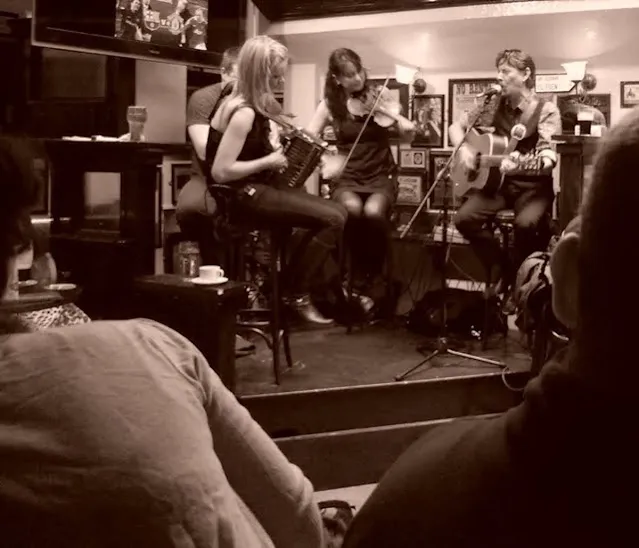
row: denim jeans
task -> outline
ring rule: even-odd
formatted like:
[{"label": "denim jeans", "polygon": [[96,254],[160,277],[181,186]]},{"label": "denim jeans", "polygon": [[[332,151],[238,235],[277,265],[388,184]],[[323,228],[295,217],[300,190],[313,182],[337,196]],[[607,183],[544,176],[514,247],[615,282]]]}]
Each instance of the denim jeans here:
[{"label": "denim jeans", "polygon": [[308,293],[310,282],[322,267],[329,256],[335,254],[341,244],[343,232],[347,217],[347,212],[342,206],[331,201],[308,193],[303,190],[282,189],[260,184],[248,184],[241,188],[237,203],[238,215],[245,218],[246,222],[276,228],[288,228],[295,229],[289,248],[288,266],[283,276],[283,289],[287,295],[296,296]]}]

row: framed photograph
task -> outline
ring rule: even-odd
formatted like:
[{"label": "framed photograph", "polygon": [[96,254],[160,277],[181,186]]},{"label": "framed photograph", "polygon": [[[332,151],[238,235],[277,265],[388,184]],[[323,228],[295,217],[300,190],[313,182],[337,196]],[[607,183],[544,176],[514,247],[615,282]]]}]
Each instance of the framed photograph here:
[{"label": "framed photograph", "polygon": [[175,207],[177,204],[177,200],[180,190],[184,187],[191,177],[191,162],[189,161],[171,162],[171,178],[170,183],[172,194],[172,203]]},{"label": "framed photograph", "polygon": [[423,170],[427,168],[427,149],[409,148],[399,148],[399,166],[403,169],[419,169]]},{"label": "framed photograph", "polygon": [[326,141],[331,142],[336,140],[336,137],[334,129],[331,125],[327,125],[323,130],[322,135],[322,139]]},{"label": "framed photograph", "polygon": [[589,94],[584,97],[573,95],[561,95],[557,96],[557,105],[560,111],[562,120],[562,131],[566,134],[573,134],[577,119],[577,112],[585,105],[593,108],[601,112],[605,118],[606,126],[610,128],[611,122],[611,94]]},{"label": "framed photograph", "polygon": [[625,81],[620,83],[620,96],[621,108],[631,108],[635,106],[639,105],[639,81]]},{"label": "framed photograph", "polygon": [[[387,87],[393,97],[401,106],[401,114],[404,116],[409,116],[409,85],[400,83],[394,79],[390,79],[387,85]],[[381,88],[385,81],[385,79],[371,79],[369,80],[373,87]],[[396,134],[398,133],[396,127],[392,127],[391,133]]]},{"label": "framed photograph", "polygon": [[[478,96],[490,88],[495,82],[495,78],[475,78],[471,79],[449,79],[448,107],[448,124],[451,124],[458,120],[463,113],[472,111],[478,104]],[[449,138],[448,140],[448,146],[453,146]]]},{"label": "framed photograph", "polygon": [[[448,207],[452,209],[459,207],[459,202],[454,198],[451,184],[446,184],[442,179],[438,184],[433,191],[429,199],[428,209],[442,209],[444,206],[444,198],[446,198],[448,203]],[[452,153],[452,150],[431,150],[430,157],[429,176],[428,191],[435,184],[437,177],[448,161]]]},{"label": "framed photograph", "polygon": [[419,175],[412,175],[402,174],[397,177],[398,185],[398,192],[397,203],[401,205],[418,205],[421,203],[423,196],[423,176]]},{"label": "framed photograph", "polygon": [[414,142],[424,146],[431,147],[440,148],[444,146],[444,95],[414,95],[412,103],[411,119],[416,123],[417,131]]}]

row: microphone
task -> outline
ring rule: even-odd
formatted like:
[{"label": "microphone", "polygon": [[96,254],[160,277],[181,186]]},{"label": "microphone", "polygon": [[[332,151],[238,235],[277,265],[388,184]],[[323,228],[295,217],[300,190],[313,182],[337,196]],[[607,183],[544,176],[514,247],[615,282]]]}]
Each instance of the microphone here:
[{"label": "microphone", "polygon": [[500,94],[501,94],[503,90],[501,85],[497,84],[492,84],[489,89],[488,89],[484,92],[480,94],[476,95],[476,98],[489,98],[495,95]]}]

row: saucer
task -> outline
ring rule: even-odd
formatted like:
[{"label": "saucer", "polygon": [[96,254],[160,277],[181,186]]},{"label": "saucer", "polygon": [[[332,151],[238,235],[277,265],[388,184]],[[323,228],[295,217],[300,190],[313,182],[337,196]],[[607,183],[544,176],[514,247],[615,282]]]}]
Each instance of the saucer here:
[{"label": "saucer", "polygon": [[190,280],[193,283],[197,285],[217,285],[222,284],[228,282],[228,277],[220,277],[216,279],[212,280],[200,278],[201,277],[197,277]]},{"label": "saucer", "polygon": [[70,283],[54,283],[47,286],[46,287],[47,290],[54,291],[71,291],[76,289],[78,287],[74,284]]}]

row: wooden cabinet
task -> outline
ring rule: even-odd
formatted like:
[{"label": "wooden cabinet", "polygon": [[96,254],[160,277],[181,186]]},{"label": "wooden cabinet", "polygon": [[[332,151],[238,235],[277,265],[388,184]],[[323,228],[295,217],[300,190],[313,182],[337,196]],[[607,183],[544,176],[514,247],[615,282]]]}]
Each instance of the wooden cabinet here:
[{"label": "wooden cabinet", "polygon": [[600,138],[588,136],[561,135],[554,138],[560,159],[560,191],[558,199],[558,214],[560,229],[563,230],[566,226],[578,213],[591,180],[594,160]]},{"label": "wooden cabinet", "polygon": [[69,280],[84,288],[78,304],[93,318],[120,318],[135,276],[154,274],[157,227],[156,214],[158,207],[158,167],[166,155],[183,154],[190,150],[187,144],[45,140],[43,144],[50,162],[51,180],[51,250],[60,271],[66,273]]}]

